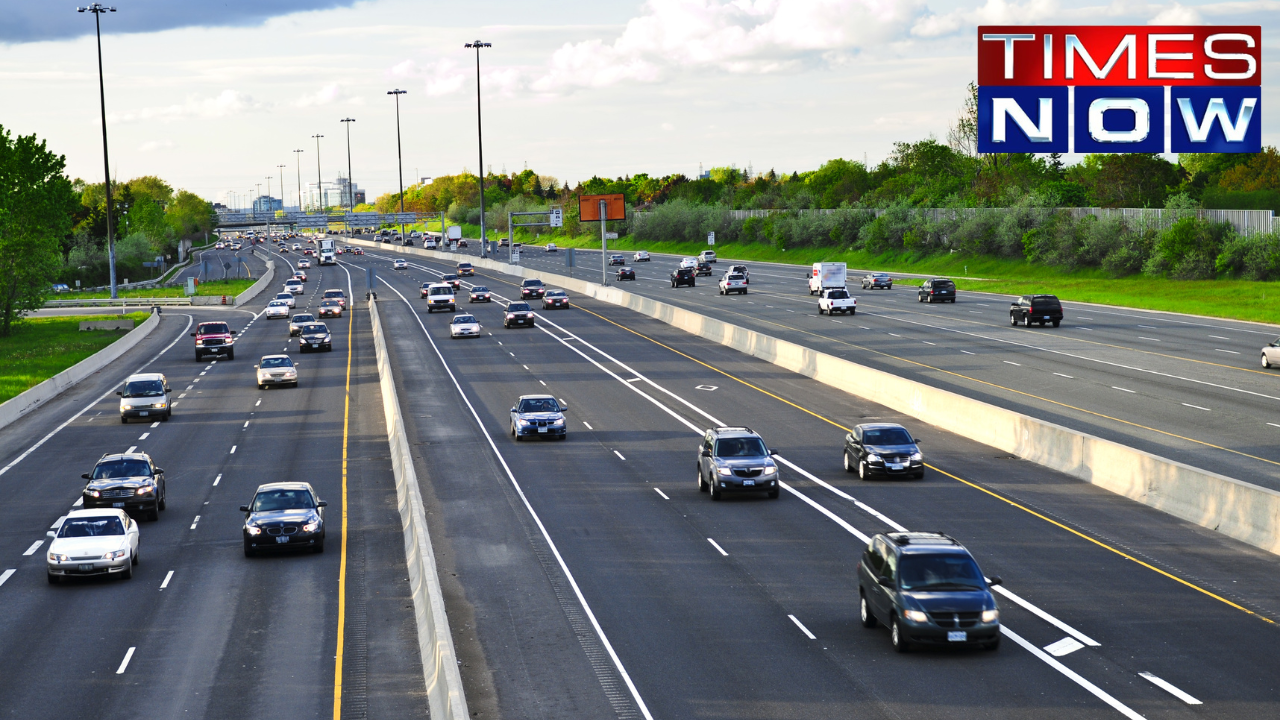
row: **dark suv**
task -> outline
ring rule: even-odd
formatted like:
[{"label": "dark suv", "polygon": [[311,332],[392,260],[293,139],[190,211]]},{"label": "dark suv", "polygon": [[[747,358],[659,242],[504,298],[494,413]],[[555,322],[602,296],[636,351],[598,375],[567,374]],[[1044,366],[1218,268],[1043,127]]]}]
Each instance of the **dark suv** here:
[{"label": "dark suv", "polygon": [[205,322],[197,325],[196,331],[190,334],[195,338],[195,360],[200,361],[208,354],[225,354],[227,360],[234,360],[234,336],[238,331],[231,330],[227,322]]},{"label": "dark suv", "polygon": [[675,288],[683,286],[696,287],[696,277],[694,268],[690,267],[682,267],[674,270],[670,273],[671,287]]},{"label": "dark suv", "polygon": [[1000,640],[999,610],[994,597],[989,588],[1002,582],[998,575],[987,581],[972,556],[959,542],[944,534],[931,532],[895,532],[873,536],[857,566],[861,623],[866,628],[875,628],[880,622],[889,625],[893,647],[899,652],[906,652],[914,645],[977,646],[987,650],[997,650]]},{"label": "dark suv", "polygon": [[698,466],[698,489],[703,492],[710,492],[711,500],[721,500],[723,492],[767,492],[769,499],[779,498],[780,482],[778,468],[761,437],[747,427],[720,427],[707,430],[699,447]]},{"label": "dark suv", "polygon": [[710,262],[699,260],[696,265],[695,274],[698,276],[712,276],[712,268]]},{"label": "dark suv", "polygon": [[1063,310],[1059,299],[1053,295],[1025,295],[1010,305],[1010,326],[1016,326],[1021,323],[1029,327],[1033,323],[1037,323],[1041,326],[1051,322],[1054,327],[1058,327],[1063,319]]},{"label": "dark suv", "polygon": [[848,472],[857,472],[861,479],[866,480],[875,476],[924,478],[923,457],[917,445],[918,441],[901,425],[883,423],[859,424],[845,437],[843,455],[844,468]]},{"label": "dark suv", "polygon": [[163,469],[157,468],[146,453],[120,453],[116,454],[104,454],[96,464],[92,472],[81,474],[88,482],[83,491],[83,505],[84,509],[107,508],[119,508],[127,511],[145,511],[150,521],[158,520],[160,511],[165,509],[167,495]]},{"label": "dark suv", "polygon": [[546,291],[545,287],[540,279],[530,278],[522,281],[521,288],[521,299],[539,299],[543,297]]},{"label": "dark suv", "polygon": [[923,281],[918,292],[918,301],[931,303],[935,302],[949,302],[954,303],[956,299],[956,287],[953,281],[943,278],[935,278]]}]

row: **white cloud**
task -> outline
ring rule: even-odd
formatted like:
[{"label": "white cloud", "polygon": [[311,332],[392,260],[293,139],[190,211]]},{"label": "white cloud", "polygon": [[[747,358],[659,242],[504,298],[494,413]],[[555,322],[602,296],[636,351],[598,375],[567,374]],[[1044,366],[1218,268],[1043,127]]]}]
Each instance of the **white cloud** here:
[{"label": "white cloud", "polygon": [[424,87],[426,94],[431,97],[437,97],[454,93],[461,89],[466,78],[461,68],[453,61],[449,59],[443,59],[437,62],[430,64],[424,72],[426,79]]},{"label": "white cloud", "polygon": [[391,67],[388,71],[389,77],[402,78],[412,77],[421,73],[415,61],[409,59],[401,62]]},{"label": "white cloud", "polygon": [[170,140],[161,140],[159,141],[153,141],[145,142],[137,148],[139,152],[150,152],[162,149],[167,149],[175,147],[175,143]]},{"label": "white cloud", "polygon": [[336,83],[332,83],[324,86],[315,92],[303,95],[294,104],[298,107],[308,107],[328,105],[338,101],[346,99],[349,102],[352,98],[346,98],[342,87]]},{"label": "white cloud", "polygon": [[107,117],[108,123],[123,124],[144,121],[157,121],[167,123],[195,117],[212,118],[235,115],[267,109],[268,105],[255,100],[249,95],[233,90],[225,90],[216,96],[204,98],[189,97],[185,103],[159,107],[143,108],[137,110],[118,113],[108,113]]},{"label": "white cloud", "polygon": [[1160,12],[1151,19],[1149,24],[1158,25],[1197,25],[1205,23],[1198,9],[1185,7],[1179,3],[1174,4]]}]

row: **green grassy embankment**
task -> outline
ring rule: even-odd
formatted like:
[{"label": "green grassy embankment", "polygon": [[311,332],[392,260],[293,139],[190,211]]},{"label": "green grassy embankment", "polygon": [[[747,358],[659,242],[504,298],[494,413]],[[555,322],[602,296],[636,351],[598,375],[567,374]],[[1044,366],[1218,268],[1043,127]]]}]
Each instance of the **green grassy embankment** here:
[{"label": "green grassy embankment", "polygon": [[149,318],[149,313],[137,312],[122,316],[104,315],[29,318],[16,325],[12,336],[0,338],[0,402],[4,402],[72,366],[99,351],[125,335],[129,331],[79,331],[79,322],[85,320],[109,320],[121,318],[134,319],[135,327]]},{"label": "green grassy embankment", "polygon": [[[214,280],[197,284],[197,295],[207,296],[214,295],[237,295],[246,290],[256,282],[257,278],[242,279]],[[178,298],[186,296],[184,287],[157,287],[120,290],[117,296],[128,298]],[[110,297],[109,291],[97,292],[74,292],[62,293],[49,297],[54,300],[106,299]]]}]

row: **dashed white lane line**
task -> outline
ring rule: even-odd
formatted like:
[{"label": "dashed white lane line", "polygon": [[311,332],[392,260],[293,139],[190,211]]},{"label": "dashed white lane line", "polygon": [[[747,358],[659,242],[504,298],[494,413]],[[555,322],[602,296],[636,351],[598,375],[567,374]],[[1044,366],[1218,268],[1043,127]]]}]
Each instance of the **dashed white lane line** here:
[{"label": "dashed white lane line", "polygon": [[545,388],[546,384],[545,381],[539,380],[539,381]]},{"label": "dashed white lane line", "polygon": [[1082,643],[1071,637],[1065,637],[1051,644],[1044,646],[1044,650],[1054,657],[1062,657],[1085,647]]},{"label": "dashed white lane line", "polygon": [[792,614],[788,614],[788,618],[811,640],[816,640],[816,636],[810,631]]},{"label": "dashed white lane line", "polygon": [[147,432],[140,435],[139,440],[144,440],[148,438],[150,433],[148,432]]},{"label": "dashed white lane line", "polygon": [[1160,342],[1160,340],[1159,339],[1142,336],[1138,336],[1139,339],[1147,340],[1151,341]]},{"label": "dashed white lane line", "polygon": [[1010,361],[1001,361],[1007,364],[1008,364],[1021,367],[1021,365],[1022,364]]},{"label": "dashed white lane line", "polygon": [[1215,348],[1215,351],[1220,352],[1232,354],[1240,354],[1239,352],[1235,351],[1227,350],[1223,349]]},{"label": "dashed white lane line", "polygon": [[160,590],[166,589],[168,585],[174,574],[174,570],[170,570],[166,575],[160,586]]},{"label": "dashed white lane line", "polygon": [[1039,659],[1068,678],[1075,682],[1101,700],[1131,720],[1145,720],[1142,716],[1061,663],[1038,647],[1026,640],[1002,623],[1001,632]]},{"label": "dashed white lane line", "polygon": [[83,497],[79,497],[73,505],[72,507],[81,507],[83,504]]},{"label": "dashed white lane line", "polygon": [[29,547],[23,554],[25,556],[30,556],[34,554],[43,544],[45,540],[38,540]]},{"label": "dashed white lane line", "polygon": [[886,333],[888,334],[895,337],[902,337],[901,335],[893,333]]},{"label": "dashed white lane line", "polygon": [[1220,336],[1208,335],[1209,338],[1215,339],[1230,340],[1231,338],[1224,337]]},{"label": "dashed white lane line", "polygon": [[259,398],[255,404],[255,408],[256,407],[260,406],[261,402],[261,398],[260,400]]},{"label": "dashed white lane line", "polygon": [[236,450],[238,446],[234,445],[233,446],[231,449],[229,454],[235,454]]},{"label": "dashed white lane line", "polygon": [[1138,674],[1157,686],[1173,695],[1187,704],[1192,705],[1200,705],[1202,702],[1173,685],[1149,672],[1142,672]]},{"label": "dashed white lane line", "polygon": [[640,378],[639,377],[635,378],[628,379],[624,382],[631,383],[640,381],[644,378]]},{"label": "dashed white lane line", "polygon": [[588,430],[593,430],[592,426],[588,423],[584,421],[583,422],[584,426],[586,426]]},{"label": "dashed white lane line", "polygon": [[242,429],[247,428],[248,428],[249,424],[249,421],[246,421]]},{"label": "dashed white lane line", "polygon": [[625,457],[619,452],[617,450],[613,450],[614,454],[618,456],[621,460],[625,461]]},{"label": "dashed white lane line", "polygon": [[200,374],[200,376],[203,376],[207,374],[207,371],[202,371]]},{"label": "dashed white lane line", "polygon": [[126,454],[132,453],[136,450],[137,446],[135,445],[136,446],[131,446],[126,450]]},{"label": "dashed white lane line", "polygon": [[927,341],[922,341],[923,344],[931,345],[932,346],[936,346],[936,343],[931,342]]},{"label": "dashed white lane line", "polygon": [[1073,378],[1075,377],[1056,372],[1052,374],[1062,377],[1070,379],[1075,379]]},{"label": "dashed white lane line", "polygon": [[1184,406],[1205,411],[1212,411],[1208,408],[1187,403],[1180,403]]},{"label": "dashed white lane line", "polygon": [[58,518],[49,528],[52,529],[58,528],[61,523],[68,517],[64,515]]},{"label": "dashed white lane line", "polygon": [[123,674],[126,670],[129,663],[137,647],[129,647],[121,663],[116,672],[116,674]]},{"label": "dashed white lane line", "polygon": [[154,421],[150,427],[154,429],[155,428],[159,426],[160,422],[161,421]]},{"label": "dashed white lane line", "polygon": [[1,573],[0,574],[0,587],[15,573],[15,569],[8,569]]},{"label": "dashed white lane line", "polygon": [[186,397],[186,393],[183,393],[178,396],[180,398],[178,399],[184,398]]},{"label": "dashed white lane line", "polygon": [[196,515],[189,529],[191,530],[195,530],[200,519],[201,515]]},{"label": "dashed white lane line", "polygon": [[728,554],[715,540],[711,538],[707,538],[707,541],[723,556],[728,556]]},{"label": "dashed white lane line", "polygon": [[975,355],[975,353],[968,351],[964,350],[960,350],[960,352],[965,353],[963,354]]},{"label": "dashed white lane line", "polygon": [[1116,386],[1111,386],[1113,390],[1114,389],[1115,389],[1129,393],[1135,393],[1135,391],[1120,387]]},{"label": "dashed white lane line", "polygon": [[1268,422],[1267,424],[1271,426],[1280,428],[1280,424]]},{"label": "dashed white lane line", "polygon": [[1139,328],[1150,329],[1157,329],[1156,326],[1151,326],[1143,325],[1139,324],[1138,326]]},{"label": "dashed white lane line", "polygon": [[1078,630],[1053,616],[1001,585],[996,585],[990,589],[1006,598],[1045,621],[1062,630],[1086,646],[1093,647],[1100,647],[1099,643]]},{"label": "dashed white lane line", "polygon": [[522,366],[525,370],[529,370],[529,367],[526,365],[522,365]]},{"label": "dashed white lane line", "polygon": [[193,389],[191,388],[194,386],[190,385],[184,390],[187,392],[188,392]]},{"label": "dashed white lane line", "polygon": [[[653,489],[665,500],[670,500],[669,496],[666,495],[662,490],[658,488]],[[4,582],[0,579],[0,583]]]},{"label": "dashed white lane line", "polygon": [[222,474],[218,474],[214,480],[212,484],[213,486],[217,486],[222,478]]},{"label": "dashed white lane line", "polygon": [[513,358],[514,356],[515,358],[514,353],[509,352],[509,356],[510,354]]}]

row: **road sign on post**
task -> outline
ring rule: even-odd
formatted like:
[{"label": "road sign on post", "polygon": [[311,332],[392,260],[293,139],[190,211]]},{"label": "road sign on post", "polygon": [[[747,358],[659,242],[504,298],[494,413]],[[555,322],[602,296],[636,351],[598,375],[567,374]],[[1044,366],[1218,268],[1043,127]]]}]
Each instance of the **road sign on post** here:
[{"label": "road sign on post", "polygon": [[563,227],[563,210],[559,207],[550,209],[549,218],[549,227]]},{"label": "road sign on post", "polygon": [[708,245],[715,245],[715,233],[716,232],[712,231],[708,233],[707,241]]},{"label": "road sign on post", "polygon": [[621,194],[604,194],[600,195],[579,195],[580,209],[580,222],[600,221],[602,250],[602,285],[608,285],[608,267],[606,221],[611,220],[625,220],[625,196]]}]

